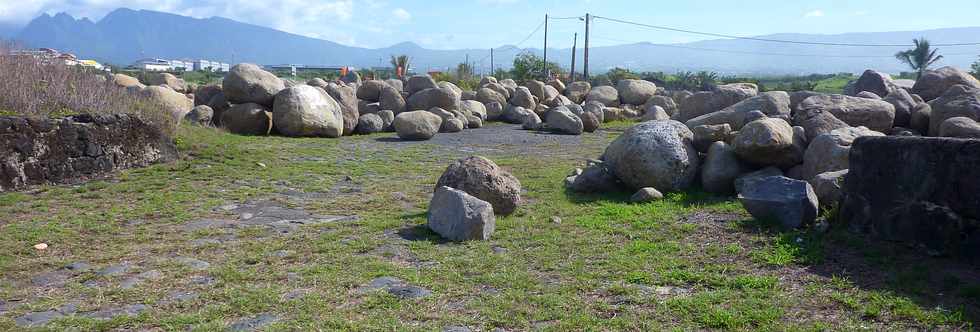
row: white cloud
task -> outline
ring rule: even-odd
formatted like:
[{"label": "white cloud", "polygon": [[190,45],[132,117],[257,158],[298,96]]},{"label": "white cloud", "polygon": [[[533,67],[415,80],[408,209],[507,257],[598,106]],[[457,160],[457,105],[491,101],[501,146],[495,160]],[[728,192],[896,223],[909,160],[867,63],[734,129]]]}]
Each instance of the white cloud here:
[{"label": "white cloud", "polygon": [[394,10],[393,9],[392,13],[394,16],[396,18],[403,21],[407,21],[411,19],[411,14],[406,10],[402,8],[398,8]]},{"label": "white cloud", "polygon": [[817,9],[819,10],[814,10],[806,13],[805,12],[804,17],[807,18],[824,17],[825,15],[824,11]]}]

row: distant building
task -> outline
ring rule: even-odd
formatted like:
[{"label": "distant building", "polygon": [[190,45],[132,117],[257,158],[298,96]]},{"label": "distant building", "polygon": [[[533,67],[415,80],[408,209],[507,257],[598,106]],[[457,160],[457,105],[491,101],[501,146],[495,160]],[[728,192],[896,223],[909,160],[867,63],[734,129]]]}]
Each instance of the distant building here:
[{"label": "distant building", "polygon": [[161,59],[141,59],[136,62],[129,67],[136,69],[146,71],[169,71],[173,70],[172,62],[167,60]]},{"label": "distant building", "polygon": [[200,59],[201,60],[194,60],[192,63],[193,70],[198,71],[226,72],[230,69],[229,64],[219,62]]}]

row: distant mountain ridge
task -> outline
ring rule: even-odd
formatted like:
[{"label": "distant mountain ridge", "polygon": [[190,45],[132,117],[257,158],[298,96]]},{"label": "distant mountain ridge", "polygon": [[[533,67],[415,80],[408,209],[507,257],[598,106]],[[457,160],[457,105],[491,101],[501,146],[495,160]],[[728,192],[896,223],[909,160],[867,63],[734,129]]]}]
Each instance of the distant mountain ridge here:
[{"label": "distant mountain ridge", "polygon": [[[52,16],[45,14],[36,18],[17,32],[0,28],[0,36],[7,34],[33,47],[47,47],[72,52],[80,56],[118,65],[126,65],[142,58],[152,57],[172,59],[204,59],[235,63],[345,65],[361,67],[387,66],[389,55],[408,54],[412,59],[413,67],[418,71],[447,69],[465,61],[467,54],[478,69],[489,67],[488,49],[430,50],[408,41],[379,49],[354,47],[218,17],[200,19],[160,12],[119,8],[97,22],[76,18],[63,13]],[[869,68],[895,73],[908,70],[891,56],[902,48],[862,47],[838,47],[811,45],[783,44],[746,40],[721,39],[679,44],[636,43],[604,47],[595,47],[590,50],[590,67],[593,72],[603,72],[614,67],[624,67],[636,71],[712,70],[725,74],[794,74],[856,72]],[[911,44],[913,38],[926,37],[936,42],[949,43],[980,42],[980,27],[919,31],[855,33],[831,35],[796,34],[773,34],[762,38],[838,43]],[[945,57],[941,64],[967,68],[980,54],[980,46],[940,48]],[[512,50],[495,53],[496,67],[508,68],[517,52],[516,47],[504,47]],[[549,49],[549,60],[558,62],[567,68],[570,62],[571,49]],[[576,67],[582,70],[581,49]],[[541,55],[541,50],[532,48],[527,50]]]}]

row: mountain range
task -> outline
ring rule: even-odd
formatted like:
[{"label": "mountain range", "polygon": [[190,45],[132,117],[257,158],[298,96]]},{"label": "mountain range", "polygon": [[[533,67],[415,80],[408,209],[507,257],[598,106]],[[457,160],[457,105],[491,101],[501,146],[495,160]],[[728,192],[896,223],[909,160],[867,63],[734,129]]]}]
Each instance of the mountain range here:
[{"label": "mountain range", "polygon": [[[96,23],[86,18],[78,19],[64,13],[53,15],[43,14],[20,28],[0,26],[0,37],[7,36],[33,47],[48,47],[117,65],[126,65],[143,58],[186,59],[204,59],[235,63],[326,65],[364,67],[387,66],[389,56],[405,54],[412,58],[413,67],[418,71],[451,68],[469,57],[478,70],[489,68],[488,49],[433,50],[408,42],[378,49],[354,47],[218,17],[201,19],[154,11],[121,8],[111,12]],[[805,44],[790,44],[741,39],[719,39],[677,44],[630,43],[590,48],[590,72],[603,72],[616,66],[638,71],[654,71],[709,70],[727,74],[769,75],[856,72],[869,68],[895,73],[909,70],[892,56],[902,47],[853,47],[814,45],[805,43],[892,44],[911,44],[912,38],[927,37],[935,43],[967,43],[980,41],[980,26],[919,31],[855,33],[828,35],[806,34],[773,34],[756,38],[799,41]],[[980,46],[939,47],[945,57],[940,64],[967,68],[980,56]],[[506,45],[494,49],[497,68],[509,68],[513,58],[523,49]],[[567,69],[570,64],[572,49],[548,49],[549,60],[557,62]],[[577,70],[582,68],[582,50],[578,49]],[[600,35],[593,35],[596,40],[617,42]],[[541,55],[543,50],[531,48],[522,50]]]}]

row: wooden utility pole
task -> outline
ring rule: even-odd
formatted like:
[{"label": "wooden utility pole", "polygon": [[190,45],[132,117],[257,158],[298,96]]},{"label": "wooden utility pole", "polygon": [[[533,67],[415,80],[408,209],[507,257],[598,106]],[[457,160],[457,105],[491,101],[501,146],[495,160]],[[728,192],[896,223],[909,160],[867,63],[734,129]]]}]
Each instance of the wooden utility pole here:
[{"label": "wooden utility pole", "polygon": [[489,76],[491,76],[495,75],[494,60],[494,51],[492,47],[490,50],[490,72]]},{"label": "wooden utility pole", "polygon": [[545,76],[545,81],[547,81],[550,76],[548,72],[547,60],[547,56],[548,28],[549,15],[547,14],[545,15],[544,38],[543,64],[542,62],[543,68],[542,72]]},{"label": "wooden utility pole", "polygon": [[572,51],[571,68],[570,73],[569,82],[574,82],[575,80],[575,70],[576,60],[577,38],[577,33],[575,33],[574,36]]},{"label": "wooden utility pole", "polygon": [[591,15],[587,13],[585,20],[586,25],[585,28],[585,40],[584,53],[583,76],[584,80],[587,81],[589,80],[589,47],[590,27]]}]

